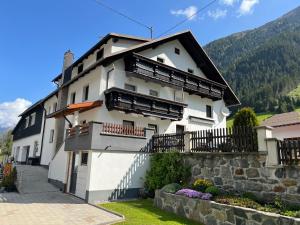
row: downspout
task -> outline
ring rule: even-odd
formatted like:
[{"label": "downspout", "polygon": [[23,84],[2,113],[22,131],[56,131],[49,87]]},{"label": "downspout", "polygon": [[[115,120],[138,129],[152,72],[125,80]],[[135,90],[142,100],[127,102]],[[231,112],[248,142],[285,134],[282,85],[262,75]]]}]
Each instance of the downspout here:
[{"label": "downspout", "polygon": [[106,82],[106,89],[105,90],[109,89],[108,88],[109,78],[110,73],[115,69],[114,63],[111,69],[107,71]]}]

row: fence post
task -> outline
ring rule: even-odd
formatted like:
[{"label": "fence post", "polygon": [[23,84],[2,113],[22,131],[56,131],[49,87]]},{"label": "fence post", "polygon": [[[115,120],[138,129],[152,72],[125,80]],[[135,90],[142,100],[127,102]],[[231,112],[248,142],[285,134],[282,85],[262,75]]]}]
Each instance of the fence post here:
[{"label": "fence post", "polygon": [[267,142],[266,140],[269,138],[272,138],[272,132],[273,128],[268,126],[259,126],[255,128],[257,132],[257,136],[258,150],[260,152],[264,152],[268,151]]},{"label": "fence post", "polygon": [[277,145],[278,139],[276,138],[267,138],[266,140],[267,146],[267,150],[268,152],[266,162],[266,166],[275,166],[279,165],[278,152]]},{"label": "fence post", "polygon": [[184,152],[191,152],[191,132],[185,132],[184,135]]}]

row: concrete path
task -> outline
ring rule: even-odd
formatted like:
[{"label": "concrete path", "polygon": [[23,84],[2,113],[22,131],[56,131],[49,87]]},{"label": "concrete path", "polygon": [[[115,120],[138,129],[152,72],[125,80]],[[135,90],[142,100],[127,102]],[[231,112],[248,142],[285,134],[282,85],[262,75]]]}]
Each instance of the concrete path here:
[{"label": "concrete path", "polygon": [[[23,169],[23,175],[28,174],[28,181],[24,176],[22,181],[22,193],[4,193],[0,194],[0,224],[3,225],[90,225],[111,224],[123,219],[119,216],[85,203],[84,201],[73,196],[61,192],[56,188],[47,182],[46,178],[42,177],[42,174],[45,174],[46,169],[39,167],[22,166],[18,168],[18,171]],[[36,177],[34,174],[36,169]]]}]

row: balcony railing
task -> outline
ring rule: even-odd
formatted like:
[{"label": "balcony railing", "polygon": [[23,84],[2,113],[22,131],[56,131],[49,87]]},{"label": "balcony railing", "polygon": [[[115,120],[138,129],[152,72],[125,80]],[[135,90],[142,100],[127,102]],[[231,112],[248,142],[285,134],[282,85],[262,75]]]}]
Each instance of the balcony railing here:
[{"label": "balcony railing", "polygon": [[83,125],[77,126],[73,128],[67,129],[65,144],[65,151],[90,150],[108,150],[106,149],[113,150],[138,151],[146,145],[148,139],[154,134],[154,130],[149,129],[140,127],[134,127],[124,126],[120,124],[116,124],[97,122],[90,122]]},{"label": "balcony railing", "polygon": [[109,88],[105,93],[105,99],[106,106],[109,111],[114,110],[118,110],[123,111],[127,113],[132,113],[141,114],[145,116],[151,116],[158,117],[162,119],[181,120],[183,116],[183,109],[188,105],[178,102],[164,99],[142,94],[127,90],[118,88]]},{"label": "balcony railing", "polygon": [[200,96],[209,98],[213,100],[218,100],[222,99],[226,85],[221,84],[192,74],[161,63],[155,61],[142,56],[137,54],[132,54],[132,55],[125,57],[125,68],[128,76],[133,76],[135,77],[173,87],[181,88],[185,91],[191,94],[195,94]]}]

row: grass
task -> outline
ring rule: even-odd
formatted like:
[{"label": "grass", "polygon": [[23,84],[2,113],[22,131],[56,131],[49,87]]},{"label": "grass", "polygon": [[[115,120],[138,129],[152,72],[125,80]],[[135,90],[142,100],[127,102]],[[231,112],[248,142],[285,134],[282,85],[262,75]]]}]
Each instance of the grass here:
[{"label": "grass", "polygon": [[[275,114],[273,113],[258,113],[257,116],[258,122],[259,124],[264,120],[272,116],[273,115]],[[227,127],[232,127],[233,125],[233,118],[231,118],[227,120]],[[299,110],[300,112],[300,107]]]},{"label": "grass", "polygon": [[163,211],[153,206],[153,200],[149,199],[141,199],[143,200],[138,200],[122,202],[118,202],[106,203],[100,204],[100,206],[106,209],[114,211],[121,214],[125,216],[125,221],[116,224],[120,225],[184,225],[182,224],[189,225],[199,225],[199,223],[194,222],[184,218],[178,216],[174,214]]},{"label": "grass", "polygon": [[288,96],[296,98],[300,98],[300,84],[297,86],[298,87],[288,93]]}]

